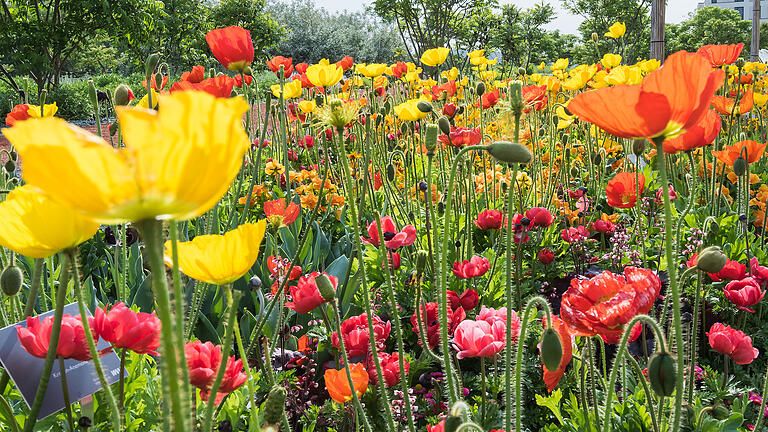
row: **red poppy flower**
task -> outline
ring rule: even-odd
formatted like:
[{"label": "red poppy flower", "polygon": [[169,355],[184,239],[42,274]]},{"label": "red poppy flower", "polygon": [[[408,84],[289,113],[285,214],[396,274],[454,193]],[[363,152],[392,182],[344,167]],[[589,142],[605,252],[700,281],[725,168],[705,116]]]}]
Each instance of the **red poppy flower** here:
[{"label": "red poppy flower", "polygon": [[[743,141],[740,141],[720,151],[712,151],[712,154],[722,163],[732,166],[736,160],[745,153],[747,159],[747,163],[755,163],[761,158],[765,151],[766,147],[766,143],[761,143],[751,140],[747,140]],[[742,151],[746,148],[746,152]]]},{"label": "red poppy flower", "polygon": [[452,118],[456,112],[457,108],[455,104],[451,103],[446,103],[443,107],[442,113],[447,116],[447,117]]},{"label": "red poppy flower", "polygon": [[548,249],[543,249],[538,252],[537,257],[537,258],[542,264],[547,265],[553,262],[554,260],[554,256],[553,252]]},{"label": "red poppy flower", "polygon": [[605,234],[615,231],[615,224],[607,220],[599,219],[592,223],[591,228],[594,231],[599,232]]},{"label": "red poppy flower", "polygon": [[479,277],[485,274],[490,268],[489,259],[478,256],[473,256],[470,260],[458,261],[454,262],[452,269],[455,276],[461,279],[469,279]]},{"label": "red poppy flower", "polygon": [[744,365],[749,364],[758,356],[759,351],[753,347],[751,338],[741,331],[732,328],[721,323],[714,323],[707,334],[710,346],[717,352],[730,356],[736,364]]},{"label": "red poppy flower", "polygon": [[334,63],[344,71],[346,71],[352,67],[354,63],[353,57],[349,56],[345,56],[340,60]]},{"label": "red poppy flower", "polygon": [[[215,398],[214,403],[216,405],[220,404],[225,396],[236,390],[246,382],[247,378],[246,374],[243,371],[243,364],[241,359],[236,359],[231,356],[227,362],[223,379],[220,385]],[[207,402],[210,397],[210,388],[201,388],[200,394],[201,400]],[[215,368],[216,374],[221,363],[219,363]]]},{"label": "red poppy flower", "polygon": [[[235,87],[242,88],[243,84],[243,80],[241,75],[236,75],[234,78],[234,83]],[[251,85],[253,80],[252,76],[248,75],[245,75],[245,81],[247,85]]]},{"label": "red poppy flower", "polygon": [[185,346],[185,355],[189,372],[190,384],[198,388],[202,389],[211,387],[213,383],[222,358],[221,346],[208,342],[198,341],[189,342]]},{"label": "red poppy flower", "polygon": [[768,280],[768,267],[761,266],[758,261],[757,257],[751,257],[750,264],[751,276],[757,281],[759,285],[764,286]]},{"label": "red poppy flower", "polygon": [[439,135],[439,140],[445,145],[449,144],[457,148],[479,144],[482,138],[482,134],[479,128],[468,129],[459,127],[457,128],[452,128],[450,134],[450,140],[448,135]]},{"label": "red poppy flower", "polygon": [[387,261],[382,263],[382,269],[387,271],[387,263],[389,264],[390,268],[394,271],[398,270],[401,265],[401,255],[396,252],[387,252]]},{"label": "red poppy flower", "polygon": [[525,103],[525,107],[524,112],[527,113],[534,109],[539,111],[546,107],[548,100],[547,95],[547,86],[545,85],[540,86],[531,85],[525,86],[521,88],[522,97]]},{"label": "red poppy flower", "polygon": [[455,95],[457,90],[456,82],[452,80],[439,85],[432,86],[430,90],[435,99],[439,100],[447,97],[449,98]]},{"label": "red poppy flower", "polygon": [[395,64],[392,68],[392,76],[397,78],[401,78],[402,76],[408,72],[408,67],[406,63],[401,61]]},{"label": "red poppy flower", "polygon": [[[166,86],[168,82],[168,76],[162,76],[160,84],[158,89],[158,83],[156,78],[156,74],[151,74],[151,88],[155,90],[163,90]],[[147,81],[145,78],[142,82],[142,85],[146,90],[147,86]]]},{"label": "red poppy flower", "polygon": [[525,212],[525,217],[530,220],[530,225],[528,226],[545,228],[551,226],[554,221],[553,216],[550,211],[543,207],[532,207]]},{"label": "red poppy flower", "polygon": [[[638,198],[637,193],[636,173],[622,172],[617,174],[614,178],[608,181],[606,185],[606,192],[608,205],[615,208],[632,208],[636,206]],[[642,196],[645,184],[645,177],[641,172],[639,175],[639,191]]]},{"label": "red poppy flower", "polygon": [[500,98],[500,91],[498,88],[493,91],[484,93],[481,97],[481,105],[482,109],[487,109],[495,106]]},{"label": "red poppy flower", "polygon": [[[387,248],[394,250],[400,247],[412,245],[415,242],[417,234],[415,227],[412,225],[405,226],[402,230],[398,231],[394,221],[390,216],[381,217],[382,229],[384,237],[384,243]],[[378,247],[380,242],[378,230],[378,226],[375,220],[368,225],[367,231],[370,238],[362,238],[362,241],[372,245]]]},{"label": "red poppy flower", "polygon": [[281,56],[276,56],[271,59],[265,62],[269,69],[279,77],[279,73],[281,65],[283,68],[283,72],[284,78],[289,78],[293,72],[294,68],[292,62],[292,58],[288,58]]},{"label": "red poppy flower", "polygon": [[[327,301],[322,296],[316,282],[316,278],[322,273],[315,271],[300,278],[297,285],[290,287],[290,294],[293,301],[285,303],[285,306],[293,310],[297,313],[308,313]],[[338,278],[334,276],[323,273],[328,277],[335,290],[338,284]]]},{"label": "red poppy flower", "polygon": [[498,210],[485,210],[478,214],[477,218],[474,222],[480,229],[485,230],[489,230],[493,229],[497,230],[502,228],[504,224],[504,216],[502,212]]},{"label": "red poppy flower", "polygon": [[712,98],[712,105],[719,114],[726,116],[737,114],[742,115],[750,111],[754,105],[753,92],[751,88],[742,95],[736,108],[736,101],[731,98],[717,95]]},{"label": "red poppy flower", "polygon": [[214,78],[209,78],[198,83],[182,80],[173,84],[170,89],[171,94],[178,91],[196,90],[205,92],[219,98],[229,98],[231,95],[232,89],[235,83],[235,80],[225,75],[221,75]]},{"label": "red poppy flower", "polygon": [[139,354],[159,355],[156,351],[160,344],[161,321],[153,313],[134,312],[121,302],[108,309],[106,306],[102,308],[97,308],[95,312],[95,325],[100,337],[116,347],[130,350]]},{"label": "red poppy flower", "polygon": [[20,104],[15,106],[14,106],[10,113],[6,115],[5,121],[7,126],[13,126],[16,122],[30,119],[31,115],[28,113],[30,106],[29,104]]},{"label": "red poppy flower", "polygon": [[703,45],[697,52],[697,54],[701,55],[709,61],[712,67],[720,67],[720,66],[733,64],[739,58],[744,46],[743,42],[738,44],[724,45]]},{"label": "red poppy flower", "polygon": [[683,134],[665,141],[663,145],[664,152],[668,154],[673,154],[679,151],[685,151],[706,146],[712,143],[720,132],[722,123],[721,119],[717,112],[713,110],[708,110],[698,123],[690,128]]},{"label": "red poppy flower", "polygon": [[295,221],[300,212],[300,206],[291,200],[286,207],[286,203],[285,198],[278,198],[280,199],[264,202],[264,211],[268,222],[276,228],[288,226]]},{"label": "red poppy flower", "polygon": [[623,276],[606,271],[590,279],[572,279],[571,285],[562,298],[561,307],[561,317],[575,336],[589,336],[600,335],[608,343],[617,343],[624,331],[623,325],[629,322],[635,315],[648,313],[659,293],[661,286],[659,278],[650,270],[633,267],[626,267]]},{"label": "red poppy flower", "polygon": [[[80,361],[87,361],[92,359],[88,344],[86,340],[83,324],[79,316],[75,317],[65,313],[62,318],[58,345],[55,357],[62,359],[74,359]],[[16,326],[18,340],[28,353],[39,358],[45,358],[49,349],[54,317],[50,315],[40,321],[39,317],[26,317],[26,327],[20,325]],[[89,318],[89,325],[95,341],[99,340],[99,334],[93,318]]]},{"label": "red poppy flower", "polygon": [[[420,313],[423,327],[426,333],[427,341],[430,348],[433,348],[440,343],[440,334],[438,306],[437,302],[430,302],[420,306]],[[466,318],[466,313],[463,308],[457,308],[451,312],[449,311],[447,318],[448,330],[449,335],[453,334],[458,324]],[[411,317],[412,329],[414,333],[419,334],[419,330],[418,317],[415,311]]]},{"label": "red poppy flower", "polygon": [[750,276],[743,279],[731,281],[724,287],[723,292],[725,297],[740,309],[749,312],[753,313],[756,312],[748,307],[759,303],[766,294],[762,291],[759,282]]},{"label": "red poppy flower", "polygon": [[[357,357],[366,355],[370,350],[370,344],[367,313],[364,313],[360,315],[351,317],[342,322],[341,329],[347,354],[351,357]],[[388,320],[386,323],[378,316],[374,315],[373,323],[375,339],[377,350],[383,349],[384,343],[390,334],[391,328],[391,324]],[[331,339],[333,346],[340,349],[338,332],[334,332]]]},{"label": "red poppy flower", "polygon": [[[572,339],[567,325],[557,316],[552,315],[552,322],[553,328],[559,337],[563,352],[558,368],[554,371],[549,371],[542,363],[543,375],[543,379],[550,393],[554,390],[564,374],[566,369],[572,358]],[[545,316],[542,321],[545,330],[547,327],[547,320]]]},{"label": "red poppy flower", "polygon": [[183,72],[180,79],[182,81],[188,81],[194,83],[199,83],[205,79],[205,71],[204,67],[200,65],[193,66],[193,67],[191,72]]},{"label": "red poppy flower", "polygon": [[447,292],[447,296],[451,312],[458,308],[462,308],[466,311],[469,311],[475,308],[479,302],[479,296],[475,289],[467,289],[459,296],[455,291],[449,290]]},{"label": "red poppy flower", "polygon": [[589,237],[589,231],[583,226],[578,226],[569,228],[561,230],[561,238],[568,243],[583,240]]},{"label": "red poppy flower", "polygon": [[303,62],[296,65],[295,66],[295,70],[298,74],[302,75],[306,73],[306,71],[309,66],[309,64]]},{"label": "red poppy flower", "polygon": [[222,28],[209,31],[206,35],[206,40],[213,54],[224,67],[230,70],[239,72],[243,70],[252,63],[254,56],[254,48],[249,30],[236,26]]},{"label": "red poppy flower", "polygon": [[672,137],[685,131],[698,123],[708,108],[714,94],[722,85],[725,78],[724,72],[720,69],[713,71],[708,61],[698,54],[681,51],[670,56],[662,67],[647,75],[640,86],[624,85],[603,88],[582,93],[572,99],[568,106],[569,111],[576,115],[582,120],[592,123],[614,136],[626,138],[654,138],[659,136]]},{"label": "red poppy flower", "polygon": [[[396,352],[391,354],[380,352],[378,355],[386,387],[390,387],[394,386],[400,382],[399,354]],[[367,371],[370,384],[374,385],[378,385],[378,376],[373,358],[372,356],[369,356],[367,363]],[[404,372],[406,376],[408,376],[409,368],[409,362],[404,359]]]},{"label": "red poppy flower", "polygon": [[715,273],[707,273],[714,282],[718,282],[724,280],[740,280],[746,278],[746,266],[738,261],[727,260],[726,264],[719,272]]}]

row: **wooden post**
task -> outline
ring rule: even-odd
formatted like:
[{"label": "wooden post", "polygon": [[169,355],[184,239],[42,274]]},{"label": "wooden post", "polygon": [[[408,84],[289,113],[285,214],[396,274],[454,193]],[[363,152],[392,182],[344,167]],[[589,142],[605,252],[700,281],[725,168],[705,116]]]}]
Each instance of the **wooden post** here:
[{"label": "wooden post", "polygon": [[761,0],[753,0],[752,32],[751,39],[751,53],[750,60],[754,62],[759,61],[760,39],[760,29],[761,7]]},{"label": "wooden post", "polygon": [[665,18],[666,0],[653,0],[651,8],[651,29],[650,52],[650,58],[660,60],[658,61],[663,62],[665,57]]}]

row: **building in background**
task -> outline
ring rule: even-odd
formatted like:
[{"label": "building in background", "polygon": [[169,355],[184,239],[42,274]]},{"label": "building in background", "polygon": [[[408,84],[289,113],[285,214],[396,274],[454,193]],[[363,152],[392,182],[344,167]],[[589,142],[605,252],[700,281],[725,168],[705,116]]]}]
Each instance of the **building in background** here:
[{"label": "building in background", "polygon": [[[720,7],[720,8],[736,10],[741,15],[742,19],[750,21],[752,20],[753,5],[753,0],[707,0],[698,3],[697,10],[709,6]],[[761,1],[761,22],[768,22],[768,1]]]}]

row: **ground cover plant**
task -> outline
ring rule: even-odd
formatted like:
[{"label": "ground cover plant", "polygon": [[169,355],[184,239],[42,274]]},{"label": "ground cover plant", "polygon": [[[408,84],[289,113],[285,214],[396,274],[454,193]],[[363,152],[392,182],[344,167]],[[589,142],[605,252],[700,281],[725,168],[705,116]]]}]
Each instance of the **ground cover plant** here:
[{"label": "ground cover plant", "polygon": [[[0,378],[0,430],[347,431],[710,431],[765,430],[767,384],[763,303],[768,275],[765,236],[768,177],[765,170],[767,64],[742,60],[743,45],[707,45],[695,52],[678,51],[660,60],[625,61],[620,52],[601,52],[599,63],[571,66],[567,59],[502,74],[483,49],[459,54],[469,61],[463,70],[445,65],[450,49],[436,46],[420,53],[419,63],[361,63],[348,56],[307,65],[285,57],[255,58],[251,35],[239,26],[208,31],[204,39],[227,73],[197,65],[173,80],[158,53],[147,56],[142,90],[122,83],[106,92],[90,81],[87,100],[96,118],[116,117],[92,134],[57,117],[59,106],[40,99],[15,106],[5,119],[0,212],[0,325],[13,327],[12,341],[43,366],[34,399],[26,401],[6,370]],[[102,389],[86,400],[69,400],[63,359],[93,363]],[[46,390],[62,393],[64,409],[38,421]],[[256,62],[265,62],[277,83],[268,86],[251,78]],[[112,352],[120,359],[116,383],[100,363]],[[622,40],[626,26],[615,22],[601,38]],[[63,312],[70,302],[78,303],[76,315]],[[48,385],[57,372],[61,389]]]}]

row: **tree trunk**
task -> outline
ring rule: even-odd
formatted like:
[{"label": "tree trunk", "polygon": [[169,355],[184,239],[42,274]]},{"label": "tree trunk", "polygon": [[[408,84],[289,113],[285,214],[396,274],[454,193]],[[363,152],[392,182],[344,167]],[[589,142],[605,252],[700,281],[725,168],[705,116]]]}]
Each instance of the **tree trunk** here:
[{"label": "tree trunk", "polygon": [[761,0],[753,0],[752,34],[751,37],[751,53],[750,60],[754,62],[759,61],[760,39],[760,28],[761,6]]},{"label": "tree trunk", "polygon": [[650,58],[660,60],[658,61],[663,62],[665,57],[665,14],[666,4],[665,0],[653,0],[651,8],[651,29],[650,52]]}]

